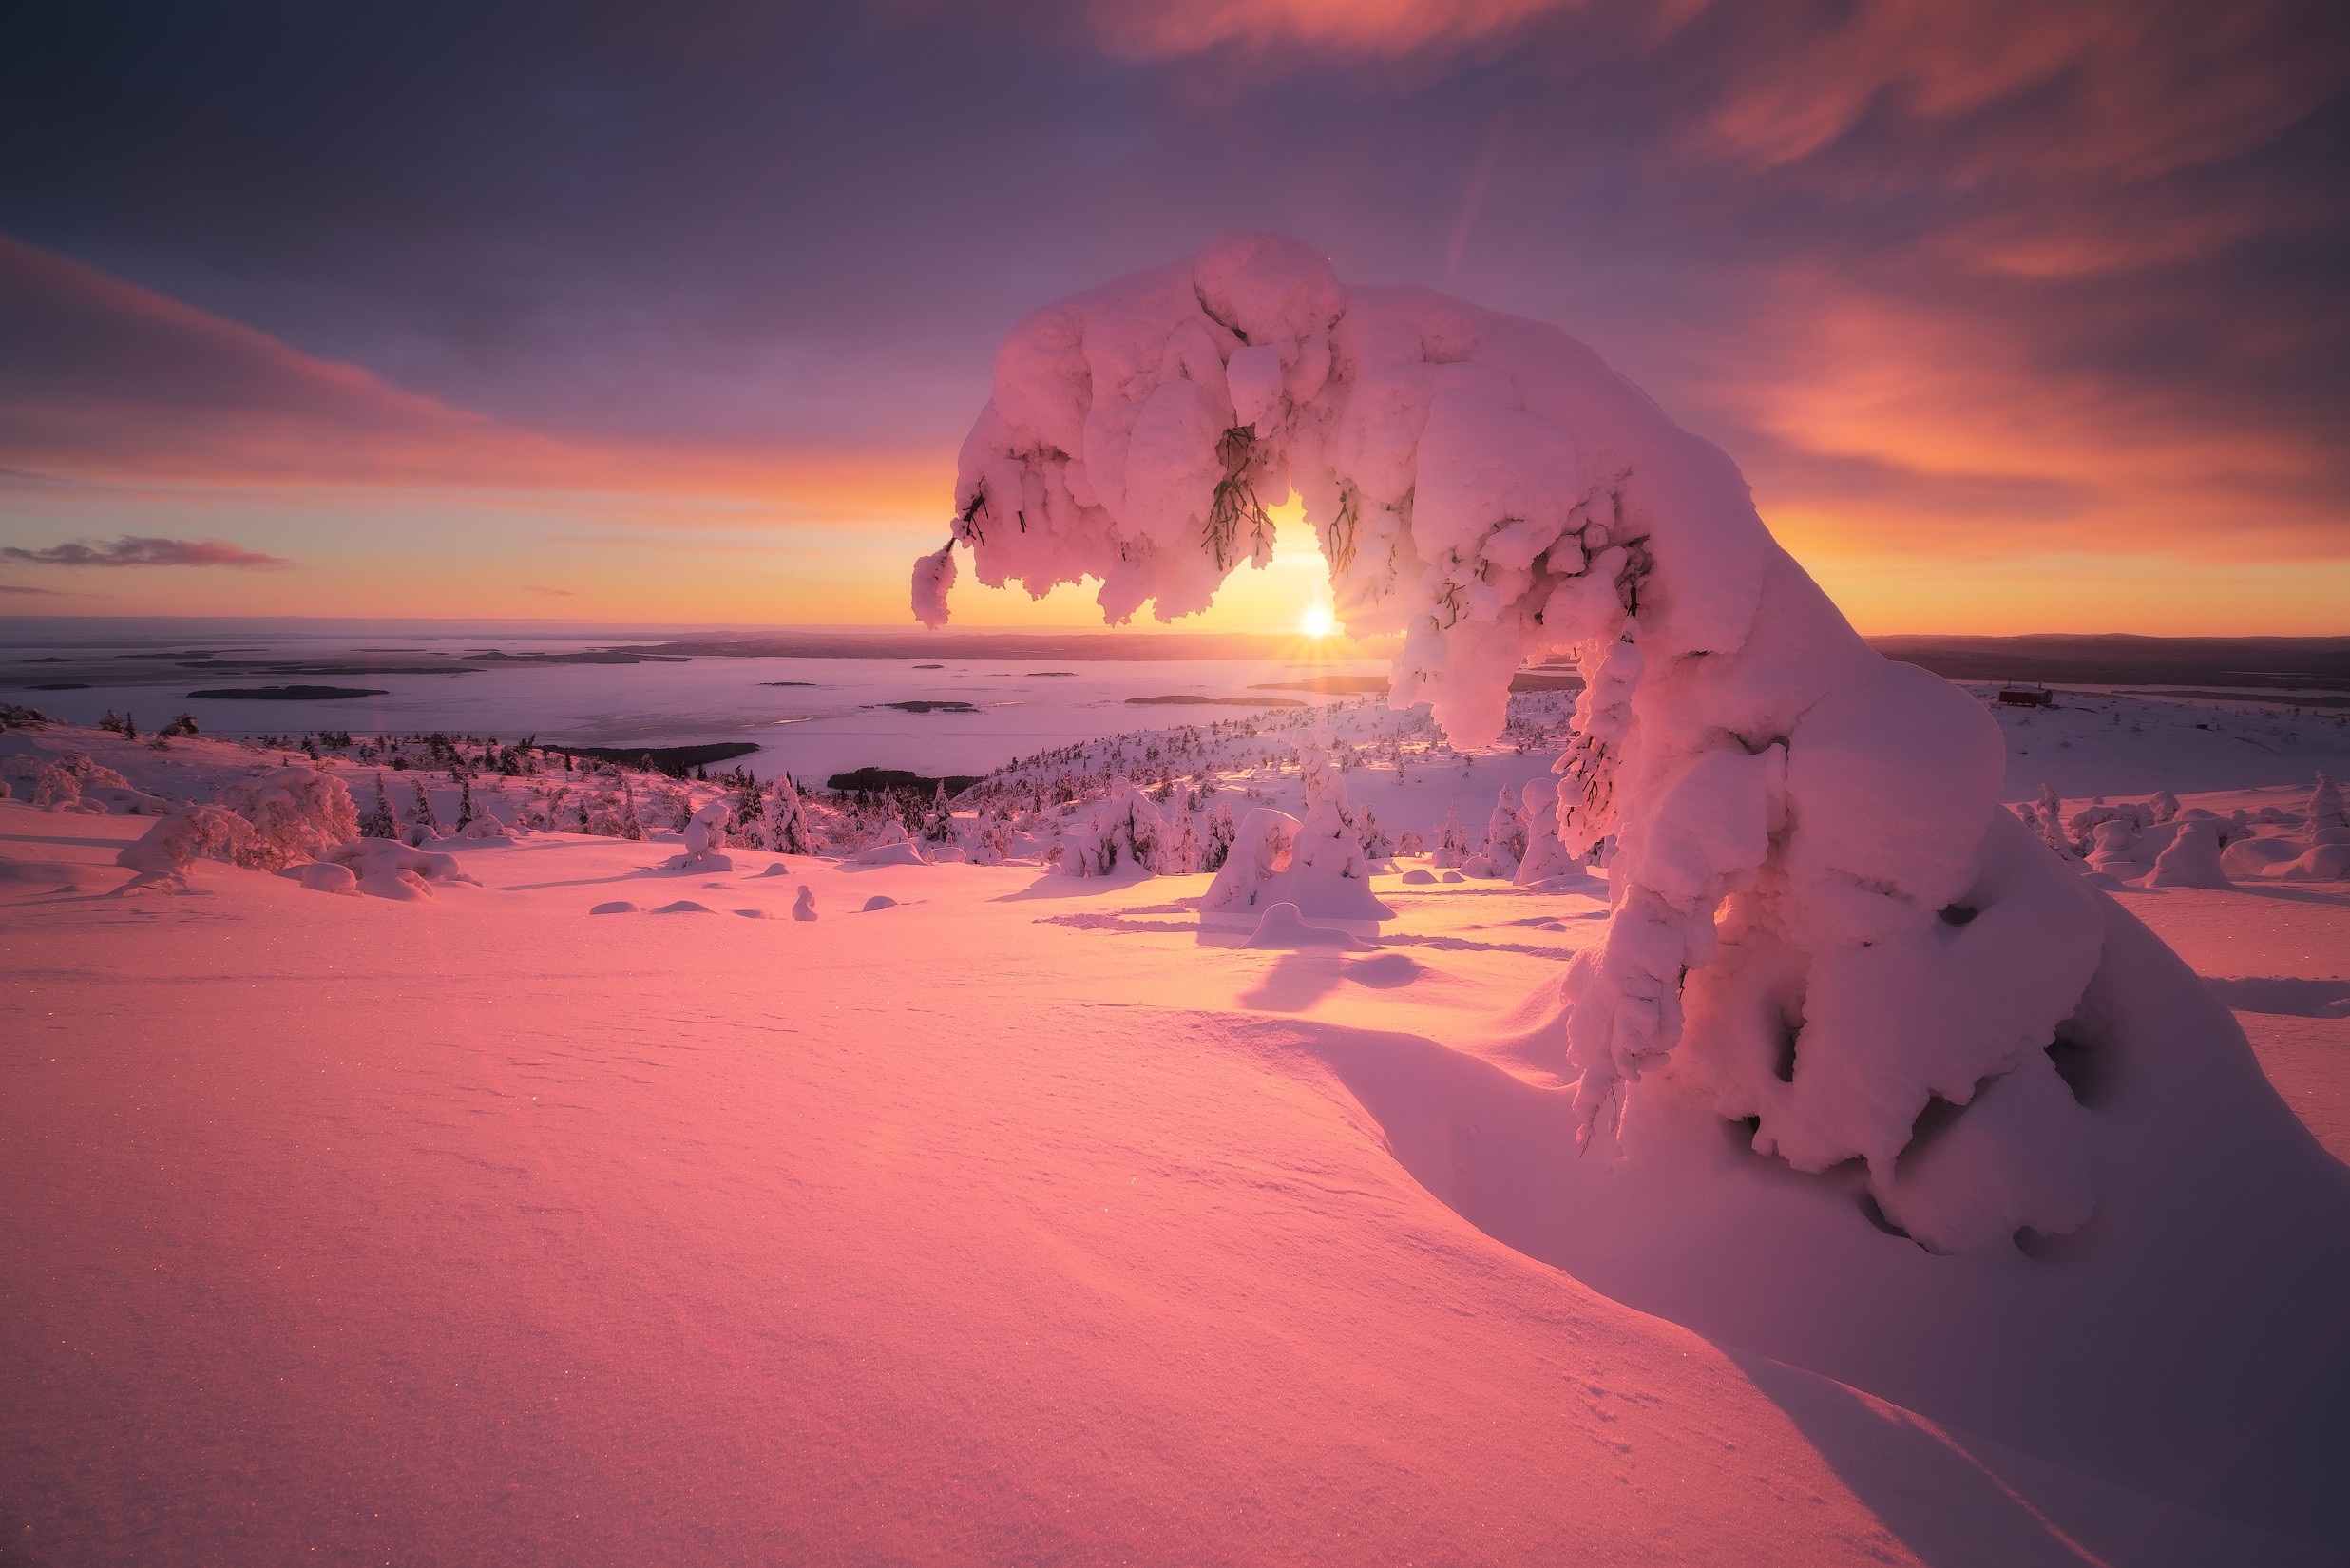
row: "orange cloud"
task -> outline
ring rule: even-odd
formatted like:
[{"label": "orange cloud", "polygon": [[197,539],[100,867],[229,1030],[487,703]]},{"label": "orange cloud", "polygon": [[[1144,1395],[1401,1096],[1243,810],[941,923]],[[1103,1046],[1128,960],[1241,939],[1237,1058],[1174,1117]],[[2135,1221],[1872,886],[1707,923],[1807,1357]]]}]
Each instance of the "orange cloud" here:
[{"label": "orange cloud", "polygon": [[1472,42],[1507,30],[1544,12],[1559,9],[1563,0],[1174,0],[1153,6],[1103,5],[1093,10],[1094,27],[1107,48],[1130,58],[1160,58],[1195,53],[1229,42],[1261,49],[1300,46],[1386,60],[1443,45]]},{"label": "orange cloud", "polygon": [[1919,120],[1954,124],[1996,105],[2013,105],[2052,88],[2045,111],[2013,114],[1976,139],[1960,138],[1945,168],[1956,182],[2070,174],[2141,180],[2208,163],[2260,143],[2306,114],[2345,79],[2345,63],[2323,20],[2281,0],[2214,7],[2105,0],[2054,7],[2028,0],[1984,0],[1959,7],[1921,0],[1864,0],[1825,24],[1819,10],[1786,5],[1745,12],[1756,29],[1748,47],[1757,67],[1741,71],[1699,128],[1695,143],[1762,166],[1782,165],[1817,154],[1887,102]]}]

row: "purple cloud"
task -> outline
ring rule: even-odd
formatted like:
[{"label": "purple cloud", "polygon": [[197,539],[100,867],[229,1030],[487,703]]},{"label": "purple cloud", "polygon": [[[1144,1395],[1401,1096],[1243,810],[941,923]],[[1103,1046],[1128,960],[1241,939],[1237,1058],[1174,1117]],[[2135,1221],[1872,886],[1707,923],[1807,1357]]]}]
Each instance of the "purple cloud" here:
[{"label": "purple cloud", "polygon": [[34,550],[12,546],[0,547],[0,559],[37,564],[71,566],[221,566],[274,570],[294,565],[293,562],[215,540],[190,541],[124,535],[110,543],[75,542]]}]

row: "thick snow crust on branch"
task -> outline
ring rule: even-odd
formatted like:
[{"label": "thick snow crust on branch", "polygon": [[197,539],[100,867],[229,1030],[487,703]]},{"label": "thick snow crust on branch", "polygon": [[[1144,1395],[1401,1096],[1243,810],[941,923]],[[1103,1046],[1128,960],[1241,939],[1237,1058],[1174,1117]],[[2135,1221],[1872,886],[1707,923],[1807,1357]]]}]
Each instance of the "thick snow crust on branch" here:
[{"label": "thick snow crust on branch", "polygon": [[[2045,1053],[2096,968],[2102,920],[2091,893],[1997,802],[2004,749],[1995,721],[1953,685],[1874,654],[1763,526],[1737,468],[1564,333],[1415,288],[1342,286],[1326,258],[1284,236],[1244,233],[1029,315],[1000,349],[992,393],[961,452],[952,542],[917,571],[917,611],[938,624],[960,544],[985,585],[1019,581],[1035,594],[1092,576],[1113,623],[1150,603],[1162,621],[1205,608],[1230,570],[1271,559],[1270,504],[1297,489],[1323,545],[1339,615],[1351,634],[1402,632],[1390,700],[1425,701],[1457,743],[1482,744],[1501,733],[1511,673],[1538,650],[1571,650],[1586,679],[1549,823],[1569,861],[1612,835],[1610,934],[1569,971],[1567,1042],[1583,1135],[1618,1126],[1642,1078],[1679,1061],[1729,1119],[1755,1119],[1754,1146],[1814,1173],[1861,1157],[1886,1215],[1939,1251],[2079,1225],[2095,1201],[2074,1104]],[[1302,832],[1279,813],[1255,812],[1203,908],[1262,908],[1282,900]],[[1910,1157],[1915,1130],[1937,1099],[1967,1115]]]}]

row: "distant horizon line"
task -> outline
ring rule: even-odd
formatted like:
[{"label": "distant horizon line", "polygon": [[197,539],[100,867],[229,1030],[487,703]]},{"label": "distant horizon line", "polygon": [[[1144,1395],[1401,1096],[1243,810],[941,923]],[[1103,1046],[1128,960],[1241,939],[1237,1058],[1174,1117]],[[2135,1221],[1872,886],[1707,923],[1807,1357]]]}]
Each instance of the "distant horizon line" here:
[{"label": "distant horizon line", "polygon": [[[1074,623],[957,626],[930,631],[914,622],[831,622],[602,619],[507,616],[446,617],[413,616],[170,615],[35,615],[0,613],[0,627],[56,628],[95,623],[182,624],[308,627],[369,626],[465,627],[505,626],[574,630],[784,632],[922,638],[947,641],[974,636],[1089,636],[1117,639],[1228,639],[1236,637],[1298,638],[1296,631],[1288,628],[1193,630]],[[1935,630],[1862,633],[1864,641],[1942,638],[2008,641],[2053,638],[2295,642],[2350,640],[2350,633],[2144,633],[2117,630],[2008,633]],[[1321,641],[1343,643],[1386,641],[1397,634],[1382,633],[1357,638],[1335,633]]]}]

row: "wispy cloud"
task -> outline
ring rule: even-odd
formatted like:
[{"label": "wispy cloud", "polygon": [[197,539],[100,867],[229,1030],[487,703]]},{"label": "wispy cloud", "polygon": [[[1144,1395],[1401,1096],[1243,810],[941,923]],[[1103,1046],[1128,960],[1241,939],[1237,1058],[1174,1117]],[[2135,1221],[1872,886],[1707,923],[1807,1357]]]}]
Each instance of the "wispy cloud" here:
[{"label": "wispy cloud", "polygon": [[524,584],[524,591],[544,596],[560,597],[578,597],[575,591],[556,587]]},{"label": "wispy cloud", "polygon": [[125,567],[130,566],[221,566],[253,569],[281,569],[295,563],[217,540],[191,541],[125,535],[110,543],[86,541],[62,544],[38,550],[0,545],[0,559],[44,565]]},{"label": "wispy cloud", "polygon": [[49,597],[88,597],[87,595],[27,585],[0,583],[0,594],[32,595]]}]

